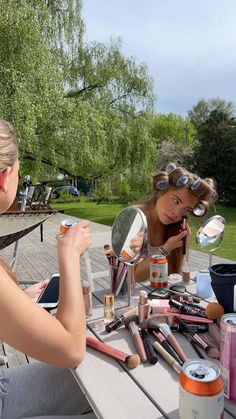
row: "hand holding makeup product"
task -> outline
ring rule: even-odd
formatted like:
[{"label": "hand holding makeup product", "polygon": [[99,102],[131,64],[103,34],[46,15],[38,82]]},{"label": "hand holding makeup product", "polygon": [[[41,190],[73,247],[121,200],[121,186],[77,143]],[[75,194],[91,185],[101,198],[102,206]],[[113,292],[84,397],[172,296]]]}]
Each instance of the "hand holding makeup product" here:
[{"label": "hand holding makeup product", "polygon": [[140,358],[138,354],[135,354],[129,355],[98,340],[94,338],[90,337],[86,337],[86,345],[115,359],[124,362],[129,369],[131,369],[135,368],[139,365],[140,361]]}]

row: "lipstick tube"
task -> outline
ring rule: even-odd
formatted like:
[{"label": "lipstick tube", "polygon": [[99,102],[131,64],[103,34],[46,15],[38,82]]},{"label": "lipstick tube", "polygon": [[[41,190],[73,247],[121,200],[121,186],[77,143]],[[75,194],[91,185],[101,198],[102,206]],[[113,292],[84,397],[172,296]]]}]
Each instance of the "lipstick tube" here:
[{"label": "lipstick tube", "polygon": [[139,331],[138,325],[133,321],[131,321],[128,326],[130,332],[134,343],[141,360],[143,361],[141,362],[146,362],[147,360],[147,358],[143,342],[141,337]]},{"label": "lipstick tube", "polygon": [[179,365],[183,365],[183,361],[181,360],[179,356],[167,340],[165,336],[160,332],[153,330],[152,332],[157,339],[157,340],[163,347],[172,357],[173,358],[177,361]]},{"label": "lipstick tube", "polygon": [[109,333],[110,333],[115,330],[120,326],[123,324],[124,320],[124,315],[120,315],[119,317],[112,321],[107,324],[106,324],[105,328],[108,334]]}]

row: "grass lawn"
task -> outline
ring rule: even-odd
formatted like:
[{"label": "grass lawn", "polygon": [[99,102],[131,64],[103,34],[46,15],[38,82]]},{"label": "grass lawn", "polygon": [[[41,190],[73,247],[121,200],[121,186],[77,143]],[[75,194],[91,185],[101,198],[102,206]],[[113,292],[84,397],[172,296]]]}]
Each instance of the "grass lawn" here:
[{"label": "grass lawn", "polygon": [[[58,210],[64,210],[64,213],[70,215],[110,226],[112,225],[117,214],[128,205],[117,203],[99,203],[80,200],[80,202],[60,203],[54,203],[53,207]],[[222,216],[226,219],[226,225],[224,239],[219,250],[218,250],[213,254],[236,262],[236,208],[229,207],[225,207],[221,205],[216,205],[216,213]],[[206,216],[201,218],[193,217],[189,219],[192,234],[190,244],[191,249],[200,250],[195,239],[197,230],[207,218],[215,214],[212,208]]]}]

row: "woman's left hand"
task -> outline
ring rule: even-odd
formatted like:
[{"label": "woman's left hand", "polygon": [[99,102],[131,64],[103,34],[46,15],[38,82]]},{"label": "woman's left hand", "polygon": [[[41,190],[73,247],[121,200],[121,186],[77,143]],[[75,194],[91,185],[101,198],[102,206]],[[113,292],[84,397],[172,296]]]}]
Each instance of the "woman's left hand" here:
[{"label": "woman's left hand", "polygon": [[38,283],[34,284],[30,286],[24,290],[27,295],[34,301],[32,302],[37,302],[40,295],[44,289],[47,285],[49,281],[49,279],[46,279]]}]

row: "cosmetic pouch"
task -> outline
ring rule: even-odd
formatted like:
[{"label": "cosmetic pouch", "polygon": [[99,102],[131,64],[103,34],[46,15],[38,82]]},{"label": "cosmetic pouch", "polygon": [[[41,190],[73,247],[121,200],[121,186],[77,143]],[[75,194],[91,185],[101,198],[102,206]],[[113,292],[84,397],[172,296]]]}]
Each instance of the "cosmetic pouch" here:
[{"label": "cosmetic pouch", "polygon": [[230,313],[236,311],[236,264],[227,264],[222,263],[213,265],[209,268],[211,279],[211,284],[218,302],[224,307],[226,313]]}]

